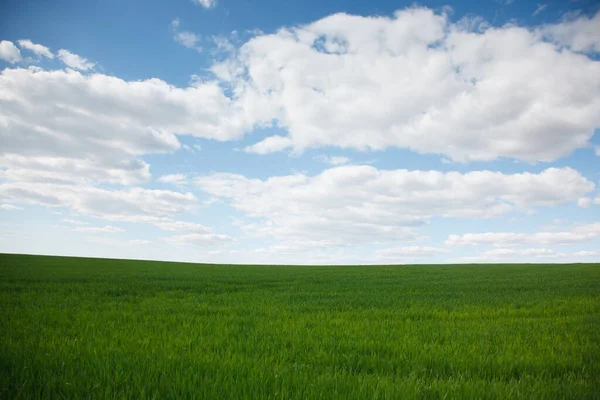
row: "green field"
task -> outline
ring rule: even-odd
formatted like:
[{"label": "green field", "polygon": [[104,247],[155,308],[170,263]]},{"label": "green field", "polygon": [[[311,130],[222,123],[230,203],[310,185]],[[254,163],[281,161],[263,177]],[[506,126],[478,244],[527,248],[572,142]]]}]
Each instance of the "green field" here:
[{"label": "green field", "polygon": [[0,398],[138,399],[223,398],[273,399],[478,398],[600,398],[600,264],[539,265],[308,267],[239,266],[10,255],[0,255]]}]

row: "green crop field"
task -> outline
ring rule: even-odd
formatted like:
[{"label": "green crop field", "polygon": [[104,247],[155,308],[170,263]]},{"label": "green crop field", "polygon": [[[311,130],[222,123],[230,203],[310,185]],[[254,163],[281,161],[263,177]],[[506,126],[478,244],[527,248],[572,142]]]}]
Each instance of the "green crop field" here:
[{"label": "green crop field", "polygon": [[0,255],[0,398],[35,399],[43,398],[162,399],[276,399],[523,398],[600,398],[600,264],[551,265],[514,265],[305,267],[239,266],[11,255]]}]

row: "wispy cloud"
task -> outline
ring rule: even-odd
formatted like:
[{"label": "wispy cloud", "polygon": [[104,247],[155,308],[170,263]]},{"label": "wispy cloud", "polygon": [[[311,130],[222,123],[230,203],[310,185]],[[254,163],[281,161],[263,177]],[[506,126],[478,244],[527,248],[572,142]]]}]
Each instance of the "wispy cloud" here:
[{"label": "wispy cloud", "polygon": [[192,2],[205,8],[212,8],[216,6],[217,2],[217,0],[192,0]]},{"label": "wispy cloud", "polygon": [[98,233],[114,233],[123,232],[124,230],[120,228],[108,225],[107,226],[101,227],[81,227],[73,228],[72,230],[77,232]]},{"label": "wispy cloud", "polygon": [[36,55],[45,57],[50,59],[54,59],[54,54],[50,51],[48,47],[38,44],[32,43],[32,40],[18,40],[18,44],[21,48],[26,49],[36,54]]},{"label": "wispy cloud", "polygon": [[546,9],[547,8],[547,4],[537,4],[537,8],[536,9],[533,13],[533,14],[531,15],[536,16]]},{"label": "wispy cloud", "polygon": [[83,71],[91,70],[96,64],[83,57],[64,49],[60,49],[58,53],[58,58],[66,65],[71,68]]},{"label": "wispy cloud", "polygon": [[171,23],[171,27],[173,31],[174,35],[173,37],[176,42],[187,48],[192,49],[200,53],[203,49],[199,44],[201,40],[201,36],[189,31],[179,31],[180,24],[181,24],[179,19],[174,19]]},{"label": "wispy cloud", "polygon": [[4,210],[15,211],[19,211],[23,210],[23,208],[9,204],[2,204],[1,206],[0,204],[0,209]]}]

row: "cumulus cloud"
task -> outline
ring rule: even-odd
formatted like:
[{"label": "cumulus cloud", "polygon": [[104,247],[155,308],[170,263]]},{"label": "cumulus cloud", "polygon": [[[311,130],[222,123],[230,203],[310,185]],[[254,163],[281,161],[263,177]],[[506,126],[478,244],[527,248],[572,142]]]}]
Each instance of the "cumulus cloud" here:
[{"label": "cumulus cloud", "polygon": [[275,135],[267,138],[253,145],[245,147],[243,151],[250,153],[262,154],[266,154],[283,150],[292,146],[294,144],[290,138]]},{"label": "cumulus cloud", "polygon": [[65,65],[69,67],[77,70],[86,71],[92,69],[96,64],[87,60],[87,59],[64,49],[60,49],[58,52],[58,57]]},{"label": "cumulus cloud", "polygon": [[240,137],[251,125],[242,113],[238,113],[231,99],[226,97],[216,82],[209,82],[188,88],[177,88],[157,79],[142,81],[125,81],[118,78],[101,74],[86,75],[72,70],[47,71],[37,68],[25,69],[6,69],[0,73],[0,167],[9,168],[3,172],[17,179],[32,180],[37,175],[40,179],[80,181],[93,180],[132,185],[150,179],[149,165],[137,158],[145,154],[171,152],[181,147],[175,133],[191,134],[199,137],[226,140]]},{"label": "cumulus cloud", "polygon": [[26,49],[36,54],[36,55],[45,57],[50,59],[54,59],[54,54],[50,51],[48,47],[38,44],[32,43],[31,40],[20,40],[16,43],[23,49]]},{"label": "cumulus cloud", "polygon": [[19,62],[22,60],[21,54],[19,49],[11,41],[3,40],[0,43],[0,59],[12,64]]},{"label": "cumulus cloud", "polygon": [[592,223],[590,224],[576,225],[570,231],[556,232],[545,232],[527,233],[505,232],[470,233],[462,235],[450,235],[445,243],[449,246],[478,246],[485,245],[499,247],[509,247],[529,245],[537,245],[541,246],[556,245],[565,245],[586,242],[594,239],[600,236],[600,223]]},{"label": "cumulus cloud", "polygon": [[[340,244],[401,240],[413,240],[417,237],[411,227],[421,225],[434,217],[461,218],[488,218],[536,206],[552,206],[576,200],[594,188],[594,184],[570,168],[551,168],[539,173],[506,174],[488,171],[480,171],[463,174],[456,172],[393,170],[379,170],[370,166],[344,166],[327,170],[316,176],[301,174],[272,177],[266,180],[250,179],[238,174],[216,174],[198,178],[194,181],[202,190],[213,196],[227,200],[233,207],[258,220],[243,227],[249,232],[273,237],[300,240],[333,240]],[[559,184],[562,190],[555,190]]]},{"label": "cumulus cloud", "polygon": [[539,31],[546,38],[561,47],[565,47],[574,51],[586,53],[596,53],[600,52],[600,11],[593,16],[589,17],[584,15],[568,16],[560,23],[543,26]]},{"label": "cumulus cloud", "polygon": [[[288,136],[274,136],[245,149],[262,154],[292,147],[297,152],[309,148],[330,146],[359,149],[407,148],[422,153],[439,153],[457,161],[488,160],[507,157],[530,161],[552,161],[586,145],[600,123],[600,62],[588,57],[573,53],[545,40],[539,31],[513,25],[494,27],[481,23],[449,22],[446,16],[424,8],[411,8],[396,12],[393,17],[364,17],[337,13],[307,25],[281,29],[275,33],[255,36],[241,47],[236,57],[213,66],[212,71],[221,79],[229,83],[245,104],[262,104],[261,109],[271,112],[266,120],[275,119]],[[566,77],[558,83],[556,76]]]}]

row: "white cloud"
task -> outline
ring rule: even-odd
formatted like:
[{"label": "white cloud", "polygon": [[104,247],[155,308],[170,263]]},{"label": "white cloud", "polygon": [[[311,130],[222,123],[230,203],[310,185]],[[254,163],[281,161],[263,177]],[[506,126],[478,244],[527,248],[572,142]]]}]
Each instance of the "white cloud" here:
[{"label": "white cloud", "polygon": [[201,247],[210,247],[216,245],[222,244],[226,244],[231,242],[234,240],[229,236],[224,234],[206,233],[193,233],[195,234],[190,234],[167,237],[166,240],[172,244],[181,245],[191,245]]},{"label": "white cloud", "polygon": [[87,222],[71,219],[64,219],[61,221],[74,225],[88,225],[88,223]]},{"label": "white cloud", "polygon": [[600,256],[600,251],[578,251],[569,253],[567,252],[558,252],[554,250],[546,248],[527,248],[523,249],[507,248],[501,248],[488,250],[473,257],[468,257],[472,260],[498,260],[502,259],[504,261],[520,261],[526,259],[556,259],[563,262],[566,261],[582,261],[587,258]]},{"label": "white cloud", "polygon": [[315,157],[315,160],[335,166],[340,165],[346,164],[351,160],[347,157],[341,156],[335,156],[319,155]]},{"label": "white cloud", "polygon": [[174,35],[174,40],[185,47],[191,49],[201,52],[203,48],[197,44],[201,41],[200,36],[188,31],[183,31],[181,32],[176,32]]},{"label": "white cloud", "polygon": [[[235,174],[218,174],[197,178],[195,183],[210,195],[228,200],[232,206],[258,221],[241,227],[248,232],[284,240],[328,240],[333,244],[346,245],[355,243],[402,240],[413,240],[417,237],[412,227],[423,224],[433,217],[464,218],[489,218],[535,206],[552,206],[576,200],[595,186],[574,170],[550,168],[538,174],[508,174],[486,171],[464,173],[452,172],[392,170],[378,170],[370,166],[346,166],[329,169],[314,177],[301,174],[273,177],[266,180],[251,179]],[[560,185],[561,191],[555,190]]]},{"label": "white cloud", "polygon": [[580,207],[584,208],[588,208],[592,203],[592,199],[588,197],[583,197],[579,199],[578,198],[577,205]]},{"label": "white cloud", "polygon": [[100,74],[85,75],[75,71],[46,71],[39,69],[5,69],[0,75],[0,167],[8,168],[3,173],[6,179],[25,180],[38,180],[87,182],[91,180],[125,184],[136,184],[150,179],[149,164],[137,158],[145,154],[172,152],[181,146],[174,133],[185,133],[200,137],[224,140],[238,138],[253,125],[224,94],[216,82],[209,82],[188,88],[177,88],[157,79],[141,81],[125,81],[118,78]]},{"label": "white cloud", "polygon": [[19,62],[22,60],[21,54],[18,48],[11,41],[3,40],[0,43],[0,59],[12,64]]},{"label": "white cloud", "polygon": [[448,253],[448,250],[442,248],[426,246],[404,246],[406,247],[388,248],[374,251],[376,258],[383,259],[412,259]]},{"label": "white cloud", "polygon": [[598,156],[600,156],[600,146],[596,146],[595,149],[595,154]]},{"label": "white cloud", "polygon": [[[133,188],[125,190],[109,190],[88,186],[68,184],[58,184],[35,182],[10,182],[0,184],[0,199],[15,203],[44,205],[51,207],[66,207],[79,214],[116,222],[140,224],[150,224],[162,230],[171,232],[200,233],[206,234],[213,233],[211,229],[198,223],[176,220],[171,217],[196,209],[199,200],[191,193],[182,193],[164,190],[153,190],[138,188]],[[64,222],[74,225],[85,225],[85,222],[66,218]],[[93,232],[99,228],[90,229],[78,229],[78,231]]]},{"label": "white cloud", "polygon": [[162,190],[154,190],[135,188],[112,191],[89,186],[33,182],[10,182],[0,184],[0,199],[15,203],[28,204],[36,204],[54,207],[67,207],[74,211],[84,215],[94,216],[115,221],[123,221],[147,218],[168,217],[188,211],[196,207],[198,202],[197,198],[191,193],[184,193]]},{"label": "white cloud", "polygon": [[16,43],[22,48],[31,51],[37,55],[52,59],[54,58],[54,54],[50,51],[48,47],[39,44],[35,44],[30,41],[32,40],[20,40]]},{"label": "white cloud", "polygon": [[0,207],[0,209],[4,210],[15,211],[19,211],[23,210],[23,208],[10,204],[1,204]]},{"label": "white cloud", "polygon": [[107,225],[108,226],[100,227],[79,227],[73,228],[70,230],[78,232],[95,233],[116,233],[123,232],[124,230],[120,228]]},{"label": "white cloud", "polygon": [[533,11],[532,16],[536,16],[546,9],[547,8],[547,4],[542,4],[538,3],[536,8],[534,12]]},{"label": "white cloud", "polygon": [[153,242],[146,240],[135,239],[131,240],[119,240],[104,236],[99,237],[89,237],[85,239],[88,243],[89,242],[106,246],[121,248],[133,248],[145,245],[151,244]]},{"label": "white cloud", "polygon": [[217,5],[217,0],[192,0],[192,2],[205,8],[211,8]]},{"label": "white cloud", "polygon": [[[507,157],[529,161],[553,161],[587,145],[595,128],[600,127],[600,61],[564,50],[544,40],[538,30],[511,25],[495,28],[478,23],[473,31],[466,22],[452,23],[443,15],[436,15],[430,9],[412,8],[399,11],[392,17],[365,17],[337,14],[300,27],[281,29],[275,33],[255,36],[241,47],[236,57],[214,66],[211,70],[221,79],[229,82],[241,102],[264,112],[257,121],[275,120],[287,132],[287,136],[275,136],[245,149],[262,154],[292,147],[297,152],[310,148],[331,146],[359,149],[407,148],[421,153],[439,153],[457,161],[488,160]],[[555,76],[565,77],[558,84]]]},{"label": "white cloud", "polygon": [[92,69],[96,64],[87,60],[87,59],[80,56],[69,51],[61,48],[58,52],[58,57],[63,63],[69,67],[77,70],[86,71]]},{"label": "white cloud", "polygon": [[578,15],[575,17],[567,17],[562,22],[541,27],[540,32],[545,38],[552,41],[560,47],[566,47],[574,51],[586,53],[596,53],[600,52],[600,11],[592,17],[588,17],[583,15]]},{"label": "white cloud", "polygon": [[511,248],[499,248],[501,249],[496,249],[488,250],[482,254],[486,257],[495,257],[518,256],[523,256],[546,257],[552,257],[557,255],[553,250],[542,248],[515,249]]},{"label": "white cloud", "polygon": [[600,257],[600,251],[580,251],[573,253],[574,256],[583,257]]},{"label": "white cloud", "polygon": [[201,145],[197,144],[193,145],[192,147],[198,151],[201,151],[202,149]]},{"label": "white cloud", "polygon": [[201,40],[200,36],[192,32],[186,31],[178,31],[181,24],[180,19],[175,19],[171,21],[171,28],[173,32],[173,39],[178,43],[182,45],[187,48],[202,52],[203,48],[199,44]]},{"label": "white cloud", "polygon": [[[150,180],[149,164],[134,158],[129,160],[125,159],[122,160],[91,156],[87,158],[54,157],[50,156],[29,156],[12,153],[2,155],[0,149],[0,165],[4,170],[0,169],[0,178],[12,181],[17,181],[67,183],[78,183],[82,184],[96,182],[105,182],[126,185],[141,183]],[[91,145],[89,150],[93,151]]]},{"label": "white cloud", "polygon": [[157,180],[159,182],[164,183],[181,186],[187,184],[187,177],[183,174],[167,174],[169,175],[164,175],[159,177]]},{"label": "white cloud", "polygon": [[450,235],[445,243],[450,246],[475,246],[488,245],[498,247],[508,247],[530,245],[535,245],[546,246],[551,245],[556,246],[587,242],[600,236],[600,223],[592,223],[590,224],[578,225],[574,226],[571,230],[562,232],[546,232],[526,233],[504,232],[472,233],[461,235]]},{"label": "white cloud", "polygon": [[243,151],[250,153],[262,154],[266,154],[283,150],[292,146],[293,144],[292,140],[289,138],[276,135],[275,136],[271,136],[253,145],[245,147]]}]

